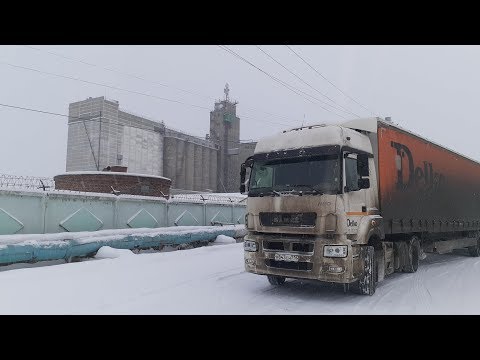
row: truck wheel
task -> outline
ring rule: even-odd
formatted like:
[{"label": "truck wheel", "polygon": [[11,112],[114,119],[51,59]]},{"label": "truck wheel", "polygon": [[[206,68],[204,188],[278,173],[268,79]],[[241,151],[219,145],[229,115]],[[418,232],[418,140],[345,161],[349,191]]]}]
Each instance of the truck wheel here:
[{"label": "truck wheel", "polygon": [[468,247],[469,254],[474,257],[479,257],[480,255],[480,239],[477,240],[477,244],[476,246]]},{"label": "truck wheel", "polygon": [[409,273],[413,273],[417,271],[419,265],[420,253],[420,243],[417,237],[415,236],[413,237],[412,237],[411,241],[407,243],[407,254],[406,263],[403,268],[403,272]]},{"label": "truck wheel", "polygon": [[271,285],[283,285],[285,282],[286,278],[282,276],[268,275],[267,276],[268,280]]},{"label": "truck wheel", "polygon": [[359,280],[349,285],[352,292],[363,295],[373,295],[376,289],[377,265],[375,251],[373,246],[365,246],[361,248],[360,253],[361,258],[363,258],[363,266],[364,270]]}]

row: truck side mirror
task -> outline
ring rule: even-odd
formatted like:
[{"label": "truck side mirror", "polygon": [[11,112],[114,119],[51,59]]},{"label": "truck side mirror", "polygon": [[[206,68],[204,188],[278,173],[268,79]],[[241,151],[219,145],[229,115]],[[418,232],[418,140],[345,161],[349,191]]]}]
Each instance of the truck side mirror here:
[{"label": "truck side mirror", "polygon": [[246,168],[246,164],[244,163],[241,164],[240,179],[240,183],[241,181],[240,188],[240,193],[245,193],[245,186]]},{"label": "truck side mirror", "polygon": [[358,188],[361,189],[368,189],[370,186],[370,182],[368,178],[359,178],[358,181]]},{"label": "truck side mirror", "polygon": [[245,181],[246,177],[246,173],[247,167],[250,168],[252,168],[254,163],[253,156],[251,156],[247,158],[244,163],[241,164],[240,177],[241,184],[240,185],[240,193],[245,193],[246,189]]}]

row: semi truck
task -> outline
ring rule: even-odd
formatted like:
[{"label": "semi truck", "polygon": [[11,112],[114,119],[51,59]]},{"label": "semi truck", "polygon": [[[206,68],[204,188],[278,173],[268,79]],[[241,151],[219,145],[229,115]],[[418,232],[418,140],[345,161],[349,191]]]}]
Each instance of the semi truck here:
[{"label": "semi truck", "polygon": [[346,290],[365,295],[374,295],[378,281],[395,272],[416,273],[420,261],[429,253],[448,253],[456,249],[475,257],[480,256],[480,163],[394,124],[391,120],[378,118],[360,118],[336,125],[317,125],[297,127],[259,140],[253,155],[241,164],[240,193],[248,193],[245,220],[247,234],[244,239],[245,271],[266,276],[272,285],[282,285],[287,278],[318,280],[324,282],[342,284]]}]

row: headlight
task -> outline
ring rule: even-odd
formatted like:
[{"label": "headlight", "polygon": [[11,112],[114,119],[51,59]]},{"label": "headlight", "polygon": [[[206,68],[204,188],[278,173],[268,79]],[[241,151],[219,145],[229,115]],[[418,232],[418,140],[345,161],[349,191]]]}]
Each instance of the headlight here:
[{"label": "headlight", "polygon": [[323,253],[324,257],[336,257],[343,258],[347,256],[347,251],[348,247],[344,245],[325,245],[324,247],[324,251]]},{"label": "headlight", "polygon": [[247,251],[256,252],[258,248],[256,242],[252,241],[245,240],[244,243],[244,250]]}]

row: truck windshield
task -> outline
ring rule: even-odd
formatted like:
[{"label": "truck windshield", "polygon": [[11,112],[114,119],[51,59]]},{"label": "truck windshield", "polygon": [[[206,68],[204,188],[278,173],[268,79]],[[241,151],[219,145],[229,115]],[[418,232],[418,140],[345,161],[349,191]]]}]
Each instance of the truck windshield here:
[{"label": "truck windshield", "polygon": [[322,156],[256,161],[253,166],[249,185],[250,195],[255,195],[270,192],[274,194],[283,191],[293,191],[305,193],[321,194],[326,193],[335,194],[340,191],[340,164],[338,155],[325,155]]}]

